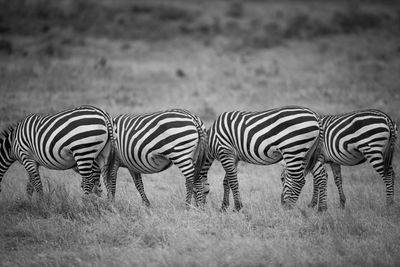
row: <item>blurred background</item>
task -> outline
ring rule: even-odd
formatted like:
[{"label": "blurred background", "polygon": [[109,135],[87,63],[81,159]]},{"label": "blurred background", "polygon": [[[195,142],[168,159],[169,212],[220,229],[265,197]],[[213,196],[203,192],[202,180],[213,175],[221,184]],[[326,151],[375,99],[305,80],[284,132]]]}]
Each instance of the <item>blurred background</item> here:
[{"label": "blurred background", "polygon": [[185,0],[160,1],[156,0],[57,0],[0,0],[0,126],[2,127],[34,112],[50,113],[82,104],[92,104],[103,108],[112,114],[144,112],[178,107],[188,109],[199,115],[209,125],[220,112],[231,110],[262,110],[290,104],[303,105],[322,113],[339,113],[365,108],[379,108],[399,122],[400,87],[400,5],[395,1],[336,1],[290,0],[286,1],[260,0],[237,1]]}]

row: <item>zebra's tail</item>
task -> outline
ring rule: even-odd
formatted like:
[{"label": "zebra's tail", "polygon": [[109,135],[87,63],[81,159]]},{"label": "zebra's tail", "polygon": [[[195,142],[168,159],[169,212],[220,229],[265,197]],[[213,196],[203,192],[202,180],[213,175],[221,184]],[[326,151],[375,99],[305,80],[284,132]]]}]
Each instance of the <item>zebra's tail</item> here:
[{"label": "zebra's tail", "polygon": [[194,182],[197,182],[200,177],[200,173],[205,162],[208,154],[208,136],[204,125],[201,120],[197,119],[196,118],[195,123],[199,136],[198,143],[195,150],[193,159],[194,161],[195,168],[194,177]]},{"label": "zebra's tail", "polygon": [[395,143],[397,138],[397,127],[395,123],[389,119],[388,123],[390,132],[389,133],[389,141],[383,153],[383,157],[384,165],[383,173],[385,177],[389,175],[390,168],[392,164],[393,156],[395,147]]},{"label": "zebra's tail", "polygon": [[321,120],[320,118],[318,119],[319,123],[319,135],[317,139],[307,153],[305,157],[304,166],[304,178],[308,173],[314,166],[318,160],[321,154],[322,149],[323,133],[323,129]]},{"label": "zebra's tail", "polygon": [[113,174],[114,165],[117,159],[116,149],[116,145],[114,133],[113,120],[111,116],[107,113],[106,114],[106,122],[108,131],[108,135],[110,144],[110,151],[105,166],[104,173],[105,177],[104,181],[108,192],[112,191],[111,187],[115,186],[116,178],[117,177],[111,177]]}]

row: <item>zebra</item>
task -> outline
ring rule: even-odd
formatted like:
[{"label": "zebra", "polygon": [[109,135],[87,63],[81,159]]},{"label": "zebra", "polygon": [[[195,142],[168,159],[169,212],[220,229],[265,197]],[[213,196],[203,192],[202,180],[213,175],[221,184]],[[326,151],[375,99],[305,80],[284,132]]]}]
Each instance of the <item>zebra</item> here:
[{"label": "zebra", "polygon": [[346,166],[354,166],[368,161],[369,163],[382,178],[386,188],[386,202],[388,206],[394,203],[394,182],[395,174],[392,165],[393,156],[397,134],[397,127],[394,121],[386,114],[379,110],[371,109],[367,109],[339,115],[329,115],[321,116],[321,134],[319,147],[315,153],[319,154],[315,165],[311,168],[311,172],[314,177],[313,182],[313,195],[309,207],[314,207],[318,204],[318,210],[323,211],[327,209],[326,192],[327,173],[323,163],[329,163],[334,175],[334,180],[338,190],[341,208],[345,207],[346,198],[342,186],[341,165]]},{"label": "zebra", "polygon": [[[160,111],[144,114],[123,114],[113,118],[116,141],[116,159],[113,169],[113,174],[106,184],[108,193],[111,194],[111,198],[115,197],[117,173],[119,167],[124,167],[128,169],[143,202],[146,206],[150,206],[150,202],[145,193],[141,174],[148,174],[157,173],[166,170],[173,164],[179,168],[186,180],[186,205],[190,205],[192,194],[194,191],[195,195],[196,203],[202,203],[204,184],[198,178],[208,150],[207,135],[204,124],[199,117],[186,110],[180,109],[172,109],[164,111]],[[197,190],[192,190],[194,186]]]},{"label": "zebra", "polygon": [[304,177],[311,162],[311,156],[316,146],[319,134],[318,114],[307,108],[298,106],[288,106],[259,112],[240,111],[224,112],[214,121],[209,130],[209,152],[200,174],[202,180],[207,181],[207,174],[214,160],[220,161],[225,171],[223,182],[224,193],[221,210],[225,211],[229,205],[229,194],[232,189],[236,212],[243,207],[239,193],[239,185],[237,177],[237,169],[238,161],[243,161],[247,163],[262,165],[271,165],[283,160],[287,165],[286,177],[281,197],[281,201],[284,206],[290,208],[297,200],[299,194],[305,182]]},{"label": "zebra", "polygon": [[92,190],[96,177],[92,176],[99,176],[102,168],[107,178],[110,173],[110,167],[115,156],[112,120],[109,114],[94,106],[87,105],[61,111],[52,115],[31,114],[14,124],[6,128],[0,135],[0,192],[2,178],[8,169],[15,161],[19,161],[28,173],[29,179],[26,188],[27,195],[31,197],[35,189],[40,198],[44,195],[38,167],[42,166],[51,169],[58,170],[75,169],[82,177],[82,188],[85,194],[89,194]]}]

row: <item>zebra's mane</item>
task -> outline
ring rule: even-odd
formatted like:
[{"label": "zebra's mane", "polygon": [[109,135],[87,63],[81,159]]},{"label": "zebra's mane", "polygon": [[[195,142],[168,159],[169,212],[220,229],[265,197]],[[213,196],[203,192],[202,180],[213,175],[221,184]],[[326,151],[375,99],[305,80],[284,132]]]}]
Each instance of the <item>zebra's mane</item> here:
[{"label": "zebra's mane", "polygon": [[9,137],[12,132],[13,132],[17,125],[17,123],[13,123],[6,126],[6,127],[0,134],[0,140],[3,140]]}]

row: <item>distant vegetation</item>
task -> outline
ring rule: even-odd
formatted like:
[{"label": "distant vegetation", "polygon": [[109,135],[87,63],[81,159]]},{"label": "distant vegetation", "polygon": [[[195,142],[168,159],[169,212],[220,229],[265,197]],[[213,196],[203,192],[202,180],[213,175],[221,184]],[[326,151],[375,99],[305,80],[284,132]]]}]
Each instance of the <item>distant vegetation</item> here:
[{"label": "distant vegetation", "polygon": [[[215,15],[210,19],[204,19],[207,15],[205,11],[194,5],[179,6],[178,4],[165,4],[157,2],[136,1],[113,5],[105,4],[101,1],[85,0],[56,1],[48,0],[17,0],[13,1],[1,0],[0,5],[0,34],[5,33],[32,35],[49,32],[53,29],[70,29],[79,34],[117,39],[143,40],[164,40],[183,35],[211,42],[215,37],[222,36],[232,39],[232,46],[239,47],[267,48],[279,45],[288,40],[317,38],[321,36],[354,33],[371,29],[382,29],[389,31],[400,33],[400,12],[390,14],[363,10],[356,4],[349,4],[347,8],[337,11],[328,12],[323,19],[317,18],[311,13],[297,13],[284,20],[280,19],[284,14],[280,11],[273,15],[276,21],[266,21],[262,16],[251,17],[246,14],[246,4],[235,2],[226,5],[225,14]],[[4,41],[0,45],[0,49],[11,51]]]}]

